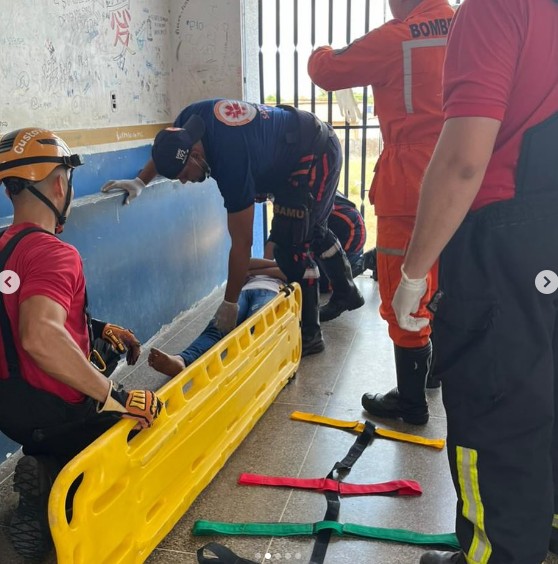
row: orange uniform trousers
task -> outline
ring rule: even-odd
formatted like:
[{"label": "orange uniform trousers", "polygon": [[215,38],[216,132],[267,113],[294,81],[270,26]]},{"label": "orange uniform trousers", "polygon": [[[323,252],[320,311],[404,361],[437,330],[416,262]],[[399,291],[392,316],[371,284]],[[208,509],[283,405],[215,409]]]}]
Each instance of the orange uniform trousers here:
[{"label": "orange uniform trousers", "polygon": [[[431,330],[430,325],[418,332],[412,332],[401,329],[398,324],[392,305],[393,298],[401,279],[401,269],[412,234],[416,217],[402,216],[393,217],[378,217],[377,228],[377,269],[380,295],[381,299],[380,312],[382,318],[388,322],[390,337],[396,345],[406,348],[417,348],[425,346],[429,340]],[[438,262],[433,267],[427,276],[427,291],[421,301],[417,316],[433,318],[426,306],[437,289],[438,281]]]}]

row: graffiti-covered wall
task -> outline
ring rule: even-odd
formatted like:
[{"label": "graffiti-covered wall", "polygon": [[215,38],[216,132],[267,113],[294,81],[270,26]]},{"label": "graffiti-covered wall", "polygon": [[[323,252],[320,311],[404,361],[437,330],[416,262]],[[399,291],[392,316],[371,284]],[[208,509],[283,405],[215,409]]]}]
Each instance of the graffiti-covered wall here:
[{"label": "graffiti-covered wall", "polygon": [[[122,207],[123,195],[99,195],[99,188],[109,179],[134,178],[149,158],[152,139],[161,128],[170,123],[184,106],[200,99],[217,97],[241,98],[243,93],[242,58],[240,26],[242,0],[0,0],[0,135],[24,127],[42,127],[54,130],[76,151],[84,155],[85,165],[77,169],[74,179],[76,201],[63,237],[81,252],[93,309],[99,317],[133,328],[144,342],[181,312],[191,307],[225,280],[229,241],[222,199],[214,182],[185,186],[175,182],[158,180],[129,206]],[[0,191],[0,229],[11,223],[11,203]],[[0,463],[16,446],[0,434]],[[253,254],[261,256],[262,224],[259,212],[254,239],[258,245]]]},{"label": "graffiti-covered wall", "polygon": [[[235,98],[242,96],[240,17],[240,0],[17,0],[0,0],[2,27],[0,34],[0,76],[2,83],[0,98],[0,133],[32,124],[55,130],[68,130],[161,123],[171,121],[184,105],[195,100],[219,96]],[[115,141],[132,140],[138,137],[122,133]]]}]

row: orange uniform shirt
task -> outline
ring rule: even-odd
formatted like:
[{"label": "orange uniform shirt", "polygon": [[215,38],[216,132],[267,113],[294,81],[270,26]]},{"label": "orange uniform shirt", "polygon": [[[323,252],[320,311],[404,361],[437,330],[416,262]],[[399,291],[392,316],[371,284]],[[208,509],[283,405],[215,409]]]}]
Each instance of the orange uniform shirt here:
[{"label": "orange uniform shirt", "polygon": [[442,98],[442,76],[448,32],[454,13],[447,0],[425,0],[404,20],[393,20],[372,31],[343,49],[334,50],[330,47],[320,47],[311,55],[308,65],[309,75],[318,86],[327,90],[334,90],[371,85],[373,89],[375,110],[379,119],[384,147],[377,164],[369,198],[378,216],[416,216],[421,182],[443,125]]}]

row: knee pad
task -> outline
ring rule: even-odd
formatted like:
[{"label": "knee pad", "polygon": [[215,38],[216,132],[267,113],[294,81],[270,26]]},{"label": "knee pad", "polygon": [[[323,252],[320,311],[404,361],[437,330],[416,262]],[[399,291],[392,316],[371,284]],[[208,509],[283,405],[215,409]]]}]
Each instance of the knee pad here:
[{"label": "knee pad", "polygon": [[289,249],[276,244],[274,250],[274,254],[277,264],[286,276],[289,282],[298,282],[302,284],[304,281],[317,280],[319,276],[318,266],[311,257],[309,250],[298,250],[295,248]]},{"label": "knee pad", "polygon": [[325,228],[320,234],[321,235],[316,237],[312,247],[318,258],[325,260],[342,251],[342,247],[337,237],[329,228]]}]

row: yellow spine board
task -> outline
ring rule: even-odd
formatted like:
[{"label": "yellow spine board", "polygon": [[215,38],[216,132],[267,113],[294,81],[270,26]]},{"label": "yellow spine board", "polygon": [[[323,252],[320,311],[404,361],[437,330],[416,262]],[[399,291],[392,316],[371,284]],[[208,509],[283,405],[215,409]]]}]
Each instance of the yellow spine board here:
[{"label": "yellow spine board", "polygon": [[[364,430],[364,424],[357,421],[347,421],[335,419],[313,414],[295,411],[291,415],[291,419],[301,421],[309,422],[355,432],[360,433]],[[442,439],[428,439],[423,437],[380,428],[376,427],[375,434],[383,437],[405,442],[413,443],[438,449],[443,449],[446,442]]]},{"label": "yellow spine board", "polygon": [[[49,502],[49,521],[56,548],[58,564],[141,564],[178,521],[201,492],[211,481],[247,435],[299,366],[301,351],[300,323],[301,301],[300,287],[294,284],[294,290],[287,295],[283,292],[160,390],[165,407],[152,428],[141,432],[128,442],[127,437],[134,425],[132,421],[121,421],[76,457],[62,470],[53,487]],[[75,495],[71,523],[66,522],[65,502],[71,486],[83,473],[83,480]]]}]

